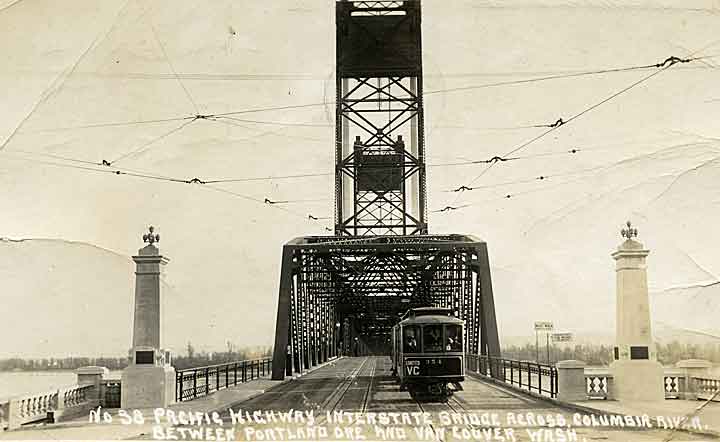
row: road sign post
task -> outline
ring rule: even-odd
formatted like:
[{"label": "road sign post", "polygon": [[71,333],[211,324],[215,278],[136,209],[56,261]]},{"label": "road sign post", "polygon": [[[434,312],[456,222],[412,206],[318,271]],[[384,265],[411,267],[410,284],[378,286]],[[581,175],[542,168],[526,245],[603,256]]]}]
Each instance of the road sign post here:
[{"label": "road sign post", "polygon": [[569,342],[573,340],[573,335],[574,334],[565,332],[566,333],[553,333],[552,336],[552,342],[555,343]]},{"label": "road sign post", "polygon": [[550,363],[549,348],[549,333],[554,329],[553,323],[549,321],[535,321],[534,327],[536,334],[536,359],[539,363],[539,356],[538,333],[541,331],[546,333],[547,358],[547,362]]}]

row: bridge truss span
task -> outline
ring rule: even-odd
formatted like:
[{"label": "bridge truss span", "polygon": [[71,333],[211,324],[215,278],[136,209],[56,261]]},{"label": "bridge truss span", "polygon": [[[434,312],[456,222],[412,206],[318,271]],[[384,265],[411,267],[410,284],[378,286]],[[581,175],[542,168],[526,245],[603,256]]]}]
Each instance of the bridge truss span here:
[{"label": "bridge truss span", "polygon": [[421,0],[366,1],[336,0],[336,55],[335,236],[299,238],[286,244],[283,251],[273,363],[273,379],[282,379],[284,375],[302,371],[341,354],[350,355],[384,354],[390,351],[390,330],[404,312],[413,307],[430,306],[450,307],[466,322],[465,347],[468,353],[499,357],[500,353],[487,249],[485,242],[466,235],[428,235],[424,123]]},{"label": "bridge truss span", "polygon": [[460,318],[466,321],[465,347],[472,354],[499,355],[499,345],[487,248],[485,243],[471,236],[454,235],[390,236],[366,238],[326,237],[303,237],[284,245],[276,327],[273,378],[281,379],[287,374],[303,371],[339,355],[378,354],[388,347],[389,329],[398,321],[399,315],[410,308],[431,305],[452,308]]}]

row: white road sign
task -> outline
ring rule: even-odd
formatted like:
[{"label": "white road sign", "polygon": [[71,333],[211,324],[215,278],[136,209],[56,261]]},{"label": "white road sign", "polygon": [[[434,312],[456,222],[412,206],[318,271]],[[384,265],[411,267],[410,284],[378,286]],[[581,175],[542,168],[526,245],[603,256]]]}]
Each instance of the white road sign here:
[{"label": "white road sign", "polygon": [[553,342],[567,342],[572,341],[573,337],[572,333],[554,333],[553,332],[552,337]]},{"label": "white road sign", "polygon": [[553,323],[548,321],[536,321],[534,324],[535,331],[552,331],[553,329]]}]

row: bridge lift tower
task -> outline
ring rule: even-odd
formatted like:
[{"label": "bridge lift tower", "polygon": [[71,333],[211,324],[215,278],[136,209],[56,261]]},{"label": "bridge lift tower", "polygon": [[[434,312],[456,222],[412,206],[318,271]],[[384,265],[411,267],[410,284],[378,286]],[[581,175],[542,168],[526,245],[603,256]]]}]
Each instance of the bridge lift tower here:
[{"label": "bridge lift tower", "polygon": [[468,235],[429,235],[427,226],[421,23],[421,0],[389,1],[359,1],[337,0],[336,5],[336,57],[335,235],[296,238],[283,247],[273,363],[273,380],[321,364],[333,356],[380,352],[389,345],[389,330],[408,308],[430,305],[453,308],[466,323],[465,345],[468,353],[501,356],[486,243]]}]

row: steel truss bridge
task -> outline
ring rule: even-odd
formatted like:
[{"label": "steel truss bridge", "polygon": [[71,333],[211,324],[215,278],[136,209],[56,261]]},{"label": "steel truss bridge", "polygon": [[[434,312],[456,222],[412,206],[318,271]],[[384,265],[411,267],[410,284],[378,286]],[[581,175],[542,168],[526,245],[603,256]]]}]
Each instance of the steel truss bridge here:
[{"label": "steel truss bridge", "polygon": [[335,236],[298,238],[286,244],[283,249],[273,362],[273,380],[304,370],[341,354],[350,355],[380,354],[389,351],[389,331],[408,308],[430,305],[453,308],[466,323],[465,345],[468,353],[499,357],[500,352],[487,248],[485,242],[468,235],[429,235],[427,223],[421,21],[421,1],[340,1],[336,2],[336,58]]}]

